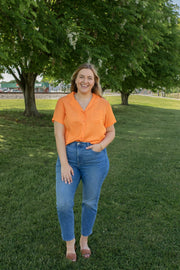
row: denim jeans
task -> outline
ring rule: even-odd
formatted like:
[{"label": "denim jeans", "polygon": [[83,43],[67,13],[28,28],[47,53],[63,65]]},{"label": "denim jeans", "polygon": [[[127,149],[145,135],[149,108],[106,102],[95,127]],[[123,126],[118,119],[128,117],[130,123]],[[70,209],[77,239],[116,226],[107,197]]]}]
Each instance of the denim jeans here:
[{"label": "denim jeans", "polygon": [[69,184],[65,184],[65,182],[61,180],[61,166],[60,161],[58,156],[56,167],[56,200],[58,217],[60,224],[62,237],[64,241],[69,241],[75,238],[74,231],[74,213],[73,209],[74,203],[74,197],[80,180],[82,180],[83,189],[82,200],[81,230],[81,234],[84,236],[89,236],[92,232],[93,227],[96,217],[99,198],[102,184],[104,180],[107,175],[109,168],[109,162],[106,149],[105,149],[100,152],[95,152],[91,149],[86,149],[86,147],[92,145],[89,143],[78,142],[74,142],[66,146],[67,157],[70,165],[74,171],[74,176],[72,176],[73,183]]}]

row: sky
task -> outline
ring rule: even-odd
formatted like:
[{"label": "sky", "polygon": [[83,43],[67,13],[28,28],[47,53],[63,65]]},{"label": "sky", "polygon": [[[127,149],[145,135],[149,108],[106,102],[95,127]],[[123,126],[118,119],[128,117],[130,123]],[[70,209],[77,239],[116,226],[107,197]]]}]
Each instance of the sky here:
[{"label": "sky", "polygon": [[[12,75],[8,74],[2,73],[3,79],[0,79],[0,83],[2,80],[6,81],[10,81],[15,79],[14,78]],[[180,0],[172,0],[173,4],[177,4],[180,8]],[[180,11],[179,12],[180,14]]]},{"label": "sky", "polygon": [[179,5],[180,7],[180,0],[173,0],[172,2],[175,4]]}]

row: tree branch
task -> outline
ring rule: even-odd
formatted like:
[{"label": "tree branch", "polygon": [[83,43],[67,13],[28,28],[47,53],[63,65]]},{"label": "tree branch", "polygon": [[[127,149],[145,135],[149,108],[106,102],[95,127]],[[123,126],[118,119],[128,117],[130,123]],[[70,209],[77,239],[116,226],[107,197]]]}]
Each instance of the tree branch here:
[{"label": "tree branch", "polygon": [[[16,75],[10,67],[7,67],[7,69],[10,73],[15,79],[19,84],[20,81]],[[16,69],[17,69],[17,68],[16,67]],[[18,73],[19,73],[19,72],[18,71]]]},{"label": "tree branch", "polygon": [[22,75],[20,70],[17,66],[16,69],[18,73],[20,78],[21,78],[21,74]]}]

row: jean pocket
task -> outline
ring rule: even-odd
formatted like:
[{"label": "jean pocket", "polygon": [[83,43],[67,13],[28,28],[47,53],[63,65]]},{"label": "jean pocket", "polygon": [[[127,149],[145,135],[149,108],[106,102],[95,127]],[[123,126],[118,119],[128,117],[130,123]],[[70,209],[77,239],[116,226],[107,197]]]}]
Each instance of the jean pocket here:
[{"label": "jean pocket", "polygon": [[95,151],[92,149],[91,148],[92,152],[97,153],[101,153],[103,151]]}]

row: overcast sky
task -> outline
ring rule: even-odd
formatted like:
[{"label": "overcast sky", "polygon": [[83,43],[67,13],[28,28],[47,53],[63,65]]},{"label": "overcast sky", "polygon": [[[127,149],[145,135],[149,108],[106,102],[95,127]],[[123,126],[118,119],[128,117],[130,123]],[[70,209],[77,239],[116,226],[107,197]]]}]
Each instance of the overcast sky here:
[{"label": "overcast sky", "polygon": [[173,0],[172,2],[175,4],[179,5],[180,7],[180,0]]},{"label": "overcast sky", "polygon": [[[7,81],[14,80],[14,77],[13,76],[9,74],[4,74],[3,72],[2,77],[3,75],[3,80]],[[180,0],[172,0],[173,3],[178,5],[180,8]],[[1,79],[0,81],[2,81]],[[180,14],[180,11],[179,12]]]}]

